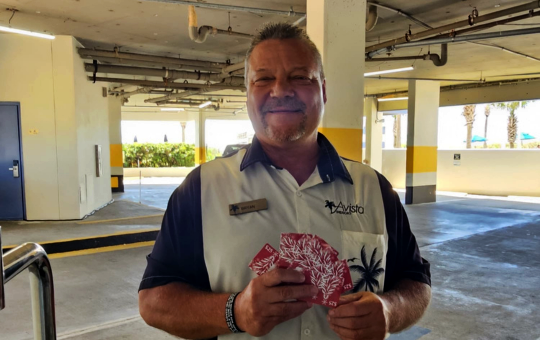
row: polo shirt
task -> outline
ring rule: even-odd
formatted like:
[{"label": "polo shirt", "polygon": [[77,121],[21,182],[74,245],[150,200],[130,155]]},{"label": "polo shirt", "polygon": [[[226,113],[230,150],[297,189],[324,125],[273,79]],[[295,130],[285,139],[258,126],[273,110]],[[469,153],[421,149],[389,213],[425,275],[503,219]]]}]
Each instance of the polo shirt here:
[{"label": "polo shirt", "polygon": [[[289,172],[272,164],[255,136],[251,145],[228,157],[216,159],[193,170],[171,196],[154,248],[147,258],[147,266],[139,289],[147,289],[175,282],[183,282],[202,290],[218,293],[229,293],[242,291],[256,275],[247,266],[266,242],[279,250],[280,233],[308,233],[318,235],[338,251],[340,259],[346,259],[350,269],[355,291],[369,291],[380,293],[390,290],[401,279],[407,278],[430,285],[430,265],[421,256],[405,212],[397,194],[383,176],[368,166],[340,157],[329,141],[318,133],[319,160],[311,176],[300,186]],[[340,339],[329,327],[326,318],[328,307],[315,305],[300,316],[276,326],[264,339],[272,340],[293,339]],[[266,198],[269,209],[237,215],[230,215],[229,205]],[[248,333],[220,335],[215,339],[252,339]]]}]

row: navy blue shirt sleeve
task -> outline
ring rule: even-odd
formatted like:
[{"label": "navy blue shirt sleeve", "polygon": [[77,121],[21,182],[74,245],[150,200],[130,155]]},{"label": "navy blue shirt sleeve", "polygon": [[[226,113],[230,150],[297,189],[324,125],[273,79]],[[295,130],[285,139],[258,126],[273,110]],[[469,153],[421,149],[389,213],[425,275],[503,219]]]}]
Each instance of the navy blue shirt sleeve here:
[{"label": "navy blue shirt sleeve", "polygon": [[147,266],[140,284],[139,290],[157,287],[173,282],[185,282],[196,288],[207,291],[211,291],[206,265],[204,259],[203,237],[202,232],[201,200],[200,167],[197,167],[174,192],[171,196],[162,222],[162,226],[151,254],[147,256]]},{"label": "navy blue shirt sleeve", "polygon": [[385,284],[385,291],[392,289],[399,280],[406,279],[422,282],[431,286],[430,263],[421,257],[418,245],[415,237],[411,230],[407,215],[400,201],[398,194],[393,190],[391,185],[385,177],[377,173],[382,194],[385,212],[386,225],[388,234],[388,245],[386,269]]}]

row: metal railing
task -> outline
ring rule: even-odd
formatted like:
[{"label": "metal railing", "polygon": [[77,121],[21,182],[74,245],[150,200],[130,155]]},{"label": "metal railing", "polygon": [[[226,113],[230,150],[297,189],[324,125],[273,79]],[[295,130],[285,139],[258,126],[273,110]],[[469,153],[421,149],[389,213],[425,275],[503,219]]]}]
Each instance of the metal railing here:
[{"label": "metal railing", "polygon": [[[4,285],[27,268],[29,269],[30,284],[31,292],[34,338],[37,340],[56,340],[56,331],[53,276],[49,260],[45,251],[39,244],[33,243],[25,243],[0,256],[0,310],[5,309],[5,294]],[[2,249],[1,230],[0,226],[0,250]]]}]

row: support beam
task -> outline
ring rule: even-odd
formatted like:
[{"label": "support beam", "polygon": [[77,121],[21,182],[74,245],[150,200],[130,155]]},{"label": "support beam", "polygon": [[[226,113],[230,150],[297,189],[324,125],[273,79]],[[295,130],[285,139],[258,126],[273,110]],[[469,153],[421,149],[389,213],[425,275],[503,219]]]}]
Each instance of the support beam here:
[{"label": "support beam", "polygon": [[365,148],[366,154],[364,158],[367,164],[379,172],[382,172],[382,136],[383,130],[382,113],[380,120],[378,116],[379,114],[377,110],[377,99],[370,97],[365,99],[364,106],[364,113],[366,117],[366,143]]},{"label": "support beam", "polygon": [[109,109],[109,132],[110,154],[111,180],[111,186],[112,192],[124,192],[123,173],[123,159],[122,144],[121,121],[121,113],[122,97],[110,96],[108,97]]},{"label": "support beam", "polygon": [[440,85],[438,82],[428,81],[420,81],[410,80],[409,85],[408,117],[407,153],[406,164],[406,204],[413,204],[435,202],[436,198],[437,162],[437,146],[438,116]]},{"label": "support beam", "polygon": [[365,24],[366,0],[351,1],[341,0],[309,0],[307,4],[308,19],[307,26],[307,32],[321,53],[326,77],[326,93],[329,101],[325,106],[325,114],[319,127],[319,131],[327,137],[341,156],[360,162],[362,161],[362,130],[363,116],[364,70]]}]

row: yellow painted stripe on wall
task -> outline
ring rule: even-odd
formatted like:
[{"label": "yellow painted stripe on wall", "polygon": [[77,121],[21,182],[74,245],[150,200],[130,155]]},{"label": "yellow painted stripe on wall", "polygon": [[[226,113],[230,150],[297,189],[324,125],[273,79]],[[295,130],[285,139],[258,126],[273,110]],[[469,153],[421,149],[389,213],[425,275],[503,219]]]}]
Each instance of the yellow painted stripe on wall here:
[{"label": "yellow painted stripe on wall", "polygon": [[204,147],[195,147],[195,163],[198,164],[202,164],[206,162],[206,148]]},{"label": "yellow painted stripe on wall", "polygon": [[119,184],[118,177],[111,177],[111,188],[118,188],[119,186]]},{"label": "yellow painted stripe on wall", "polygon": [[340,156],[356,161],[362,162],[362,145],[363,129],[337,128],[332,128],[322,127],[317,130],[327,138],[328,138],[337,151]]},{"label": "yellow painted stripe on wall", "polygon": [[437,172],[437,146],[407,146],[406,171],[408,173],[418,173]]},{"label": "yellow painted stripe on wall", "polygon": [[123,161],[122,144],[110,144],[110,166],[113,167],[123,167]]}]

